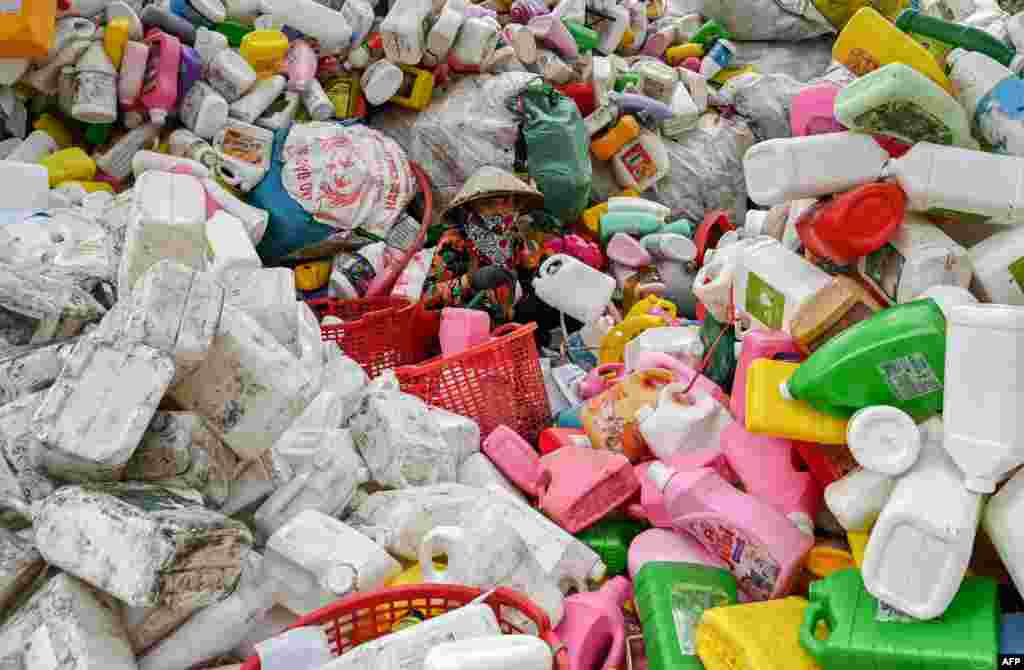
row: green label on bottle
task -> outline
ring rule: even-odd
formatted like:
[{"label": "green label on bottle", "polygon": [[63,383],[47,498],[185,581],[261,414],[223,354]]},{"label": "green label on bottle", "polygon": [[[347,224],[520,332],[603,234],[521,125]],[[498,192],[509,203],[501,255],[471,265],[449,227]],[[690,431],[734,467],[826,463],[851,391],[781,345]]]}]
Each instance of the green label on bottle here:
[{"label": "green label on bottle", "polygon": [[695,632],[704,610],[730,604],[728,594],[717,588],[684,583],[677,583],[672,585],[672,614],[676,629],[680,650],[683,655],[692,655],[696,654],[695,643]]},{"label": "green label on bottle", "polygon": [[782,328],[785,305],[785,296],[779,291],[770,285],[754,272],[749,272],[745,299],[747,312],[767,327],[777,330]]},{"label": "green label on bottle", "polygon": [[1012,277],[1021,291],[1024,292],[1024,257],[1018,259],[1009,265],[1008,269]]},{"label": "green label on bottle", "polygon": [[908,401],[941,390],[942,384],[930,366],[924,353],[916,352],[906,356],[879,363],[878,367],[883,379],[893,394],[901,401]]}]

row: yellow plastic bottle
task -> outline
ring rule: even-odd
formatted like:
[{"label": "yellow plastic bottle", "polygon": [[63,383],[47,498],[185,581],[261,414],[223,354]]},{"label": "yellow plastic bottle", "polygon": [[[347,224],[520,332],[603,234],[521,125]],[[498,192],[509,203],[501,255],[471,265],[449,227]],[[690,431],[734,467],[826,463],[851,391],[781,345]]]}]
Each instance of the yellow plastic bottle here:
[{"label": "yellow plastic bottle", "polygon": [[66,181],[91,181],[96,173],[97,167],[95,162],[85,151],[78,147],[73,147],[58,151],[38,162],[49,170],[49,183],[52,188]]},{"label": "yellow plastic bottle", "polygon": [[617,324],[602,338],[598,356],[600,364],[620,363],[624,362],[624,351],[626,344],[647,329],[666,326],[668,322],[663,317],[649,314],[643,314],[628,318]]},{"label": "yellow plastic bottle", "polygon": [[780,385],[788,380],[799,366],[798,364],[768,359],[757,359],[748,368],[746,392],[747,410],[746,426],[748,431],[787,439],[824,444],[845,444],[848,420],[820,412],[806,402],[786,399],[780,393]]},{"label": "yellow plastic bottle", "polygon": [[723,85],[731,79],[745,74],[758,72],[757,68],[751,64],[741,66],[724,68],[711,78],[711,82],[721,85]]},{"label": "yellow plastic bottle", "polygon": [[104,47],[105,51],[115,68],[119,69],[120,67],[126,44],[129,39],[131,27],[131,22],[128,17],[120,16],[112,19],[107,23],[104,34]]},{"label": "yellow plastic bottle", "polygon": [[429,103],[433,95],[434,81],[434,76],[432,72],[421,68],[408,65],[400,65],[403,72],[403,81],[396,95],[392,97],[390,101],[401,106],[419,111],[423,110]]},{"label": "yellow plastic bottle", "polygon": [[95,181],[85,181],[75,180],[73,181],[64,182],[65,184],[72,183],[80,185],[87,193],[97,192],[102,191],[114,194],[114,188],[109,184],[105,182]]},{"label": "yellow plastic bottle", "polygon": [[805,598],[794,597],[705,609],[696,630],[696,652],[706,670],[819,670],[819,666],[799,643],[799,632],[808,602]]},{"label": "yellow plastic bottle", "polygon": [[815,7],[823,14],[836,29],[841,31],[857,11],[864,7],[870,6],[876,8],[890,21],[894,21],[901,11],[910,5],[909,0],[814,0]]},{"label": "yellow plastic bottle", "polygon": [[239,51],[240,55],[252,66],[260,79],[266,79],[278,74],[289,47],[289,42],[286,36],[279,30],[255,30],[245,35],[242,40]]},{"label": "yellow plastic bottle", "polygon": [[45,58],[54,41],[57,0],[20,0],[6,3],[0,15],[0,58]]},{"label": "yellow plastic bottle", "polygon": [[856,75],[862,76],[890,63],[899,62],[914,68],[953,94],[953,86],[938,63],[928,50],[909,35],[900,30],[876,10],[870,7],[863,7],[855,13],[839,35],[833,47],[833,58],[842,63]]},{"label": "yellow plastic bottle", "polygon": [[851,552],[853,556],[855,564],[858,569],[862,567],[863,563],[864,555],[867,544],[870,537],[870,529],[861,531],[847,531],[847,541],[851,548]]},{"label": "yellow plastic bottle", "polygon": [[695,43],[687,43],[682,45],[671,47],[666,51],[665,58],[670,65],[675,66],[682,64],[687,58],[692,57],[701,58],[705,55],[703,45]]}]

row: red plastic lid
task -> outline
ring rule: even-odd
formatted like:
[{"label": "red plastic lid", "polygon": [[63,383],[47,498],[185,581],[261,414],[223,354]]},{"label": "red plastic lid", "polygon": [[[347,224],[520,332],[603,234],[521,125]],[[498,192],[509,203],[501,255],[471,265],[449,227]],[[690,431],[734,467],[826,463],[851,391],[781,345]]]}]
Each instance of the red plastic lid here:
[{"label": "red plastic lid", "polygon": [[368,46],[371,50],[378,50],[383,49],[383,41],[381,36],[379,32],[372,32],[368,37],[366,42]]},{"label": "red plastic lid", "polygon": [[725,210],[713,210],[706,213],[704,220],[697,227],[693,240],[697,248],[697,253],[695,261],[698,268],[703,265],[705,252],[708,248],[715,248],[719,240],[726,232],[736,230],[729,217],[729,213]]},{"label": "red plastic lid", "polygon": [[557,87],[556,89],[574,101],[583,117],[588,116],[596,110],[596,102],[592,83],[575,83]]},{"label": "red plastic lid", "polygon": [[889,183],[874,183],[859,187],[818,204],[802,215],[796,224],[796,229],[802,242],[812,254],[830,259],[838,264],[845,265],[880,248],[892,238],[904,217],[907,197],[899,186]]}]

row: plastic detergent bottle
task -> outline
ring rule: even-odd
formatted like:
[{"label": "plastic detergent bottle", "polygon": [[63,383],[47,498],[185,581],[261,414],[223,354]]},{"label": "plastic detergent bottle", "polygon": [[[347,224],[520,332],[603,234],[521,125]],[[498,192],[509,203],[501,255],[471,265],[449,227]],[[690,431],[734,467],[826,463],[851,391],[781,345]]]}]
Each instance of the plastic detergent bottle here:
[{"label": "plastic detergent bottle", "polygon": [[916,70],[902,63],[890,63],[857,79],[841,90],[835,100],[835,118],[851,130],[882,134],[910,144],[920,141],[927,141],[937,144],[975,147],[976,143],[971,135],[969,121],[963,107],[943,88]]},{"label": "plastic detergent bottle", "polygon": [[644,634],[645,648],[650,670],[702,670],[702,666],[696,655],[695,636],[697,626],[705,610],[735,604],[738,596],[735,578],[725,569],[698,563],[654,561],[645,564],[635,578],[635,601]]},{"label": "plastic detergent bottle", "polygon": [[682,563],[720,569],[727,571],[727,564],[716,556],[710,553],[696,539],[689,535],[662,528],[652,528],[640,534],[634,539],[629,548],[629,574],[635,583],[642,569],[650,563]]},{"label": "plastic detergent bottle", "polygon": [[801,645],[799,639],[799,629],[808,604],[804,598],[788,597],[780,599],[712,608],[704,612],[696,632],[696,650],[705,670],[818,670],[818,666]]},{"label": "plastic detergent bottle", "polygon": [[[821,666],[830,670],[856,670],[869,667],[879,670],[901,670],[910,664],[923,669],[954,667],[963,668],[994,668],[999,648],[999,602],[996,582],[990,578],[974,577],[965,579],[952,603],[938,621],[918,621],[906,616],[874,598],[866,591],[859,570],[846,569],[809,584],[809,601],[800,630],[800,642]],[[823,640],[814,633],[819,624],[827,621],[828,634]]]},{"label": "plastic detergent bottle", "polygon": [[622,608],[633,595],[632,583],[624,577],[618,576],[609,580],[596,592],[577,593],[565,599],[563,606],[566,612],[554,632],[567,648],[569,657],[569,670],[610,670],[623,663],[625,650],[625,622]]},{"label": "plastic detergent bottle", "polygon": [[896,482],[895,478],[863,468],[857,468],[842,478],[827,485],[824,492],[825,502],[829,510],[844,529],[848,531],[867,531],[877,518],[891,494]]},{"label": "plastic detergent bottle", "polygon": [[791,132],[794,137],[844,131],[845,128],[835,119],[834,106],[836,98],[842,89],[834,84],[827,82],[822,82],[802,89],[793,99],[790,106],[790,122]]},{"label": "plastic detergent bottle", "polygon": [[177,100],[178,79],[181,56],[181,43],[177,37],[158,30],[151,30],[144,40],[149,46],[149,56],[141,99],[142,104],[148,109],[153,122],[161,125],[165,123],[169,113],[174,107]]},{"label": "plastic detergent bottle", "polygon": [[631,115],[625,115],[617,123],[600,136],[594,139],[591,144],[591,149],[595,156],[603,161],[608,161],[626,144],[639,136],[641,131],[636,119]]},{"label": "plastic detergent bottle", "polygon": [[631,188],[641,192],[645,191],[653,186],[668,173],[670,167],[668,153],[661,138],[655,133],[645,130],[640,135],[619,150],[612,159],[613,166],[618,183],[623,188]]},{"label": "plastic detergent bottle", "polygon": [[833,47],[833,58],[842,63],[858,76],[863,76],[889,63],[900,62],[913,67],[952,94],[952,86],[939,64],[928,50],[871,7],[863,7],[853,16],[840,33]]},{"label": "plastic detergent bottle", "polygon": [[951,51],[957,48],[985,55],[1008,67],[1013,63],[1016,56],[1015,50],[985,30],[927,15],[919,9],[911,7],[903,10],[895,20],[896,27],[908,34],[924,46],[932,55],[939,64],[948,64],[947,57]]},{"label": "plastic detergent bottle", "polygon": [[800,361],[804,358],[792,336],[780,331],[766,330],[753,330],[745,335],[742,341],[742,347],[736,370],[730,402],[730,407],[733,415],[740,424],[745,423],[746,411],[746,381],[748,368],[754,360],[761,358],[769,358],[777,360]]},{"label": "plastic detergent bottle", "polygon": [[982,503],[981,495],[967,490],[963,482],[963,476],[941,446],[942,421],[933,417],[920,427],[926,436],[926,443],[915,466],[899,480],[873,528],[865,552],[862,571],[866,588],[871,594],[907,614],[920,619],[930,619],[942,614],[956,595],[971,556]]},{"label": "plastic detergent bottle", "polygon": [[[287,25],[300,31],[305,35],[317,39],[321,48],[321,55],[329,55],[351,47],[352,28],[342,13],[311,0],[263,0],[263,11],[281,18]],[[392,14],[397,7],[405,7],[405,3],[396,3],[392,8]]]},{"label": "plastic detergent bottle", "polygon": [[658,458],[665,460],[681,452],[717,445],[724,430],[734,423],[726,408],[709,394],[700,391],[683,394],[687,384],[673,383],[665,386],[658,392],[657,406],[645,405],[636,410],[635,417],[638,428],[647,445]]},{"label": "plastic detergent bottle", "polygon": [[747,408],[746,427],[750,432],[788,439],[832,445],[846,444],[847,420],[822,412],[806,402],[784,397],[780,388],[795,372],[800,366],[794,363],[764,359],[754,361],[749,367],[746,386]]},{"label": "plastic detergent bottle", "polygon": [[813,537],[804,533],[771,506],[735,489],[710,468],[701,468],[687,472],[678,472],[659,462],[653,462],[647,470],[647,475],[661,490],[674,527],[678,530],[691,533],[709,550],[727,562],[741,589],[756,600],[781,597],[791,589],[804,557],[814,544]]},{"label": "plastic detergent bottle", "polygon": [[874,405],[887,405],[899,408],[920,421],[941,411],[946,347],[946,319],[935,300],[925,299],[886,309],[846,330],[813,353],[779,389],[786,399],[804,400],[818,410],[839,417],[848,417],[857,410]]},{"label": "plastic detergent bottle", "polygon": [[1024,305],[1024,227],[1013,227],[1000,232],[975,245],[969,250],[970,264],[974,269],[975,283],[980,297],[995,303],[1011,305]]},{"label": "plastic detergent bottle", "polygon": [[985,141],[997,152],[1015,155],[1024,155],[1024,113],[1020,112],[1024,104],[1024,82],[1003,64],[984,54],[957,48],[950,52],[947,60],[950,66],[949,75],[955,85],[958,98],[963,108],[976,125]]}]

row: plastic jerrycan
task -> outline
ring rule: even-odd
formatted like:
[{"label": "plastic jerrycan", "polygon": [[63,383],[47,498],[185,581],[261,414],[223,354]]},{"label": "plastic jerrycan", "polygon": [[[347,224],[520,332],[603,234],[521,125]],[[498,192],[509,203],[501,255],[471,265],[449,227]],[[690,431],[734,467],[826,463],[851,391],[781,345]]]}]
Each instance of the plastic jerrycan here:
[{"label": "plastic jerrycan", "polygon": [[916,463],[898,482],[874,525],[865,551],[862,572],[867,591],[903,612],[920,619],[934,618],[942,614],[954,597],[967,569],[972,554],[983,496],[967,490],[963,483],[963,476],[942,447],[942,422],[936,416],[920,426],[926,442]]},{"label": "plastic jerrycan", "polygon": [[696,649],[705,670],[820,670],[818,665],[799,643],[799,628],[808,605],[804,598],[792,597],[713,608],[705,611],[697,630]]},{"label": "plastic jerrycan", "polygon": [[554,630],[555,635],[566,645],[569,657],[569,670],[611,670],[623,663],[625,648],[625,622],[622,608],[633,595],[632,583],[624,577],[618,576],[607,581],[597,592],[576,593],[563,601],[564,613],[562,620]]},{"label": "plastic jerrycan", "polygon": [[940,65],[947,63],[946,59],[951,50],[958,48],[983,54],[1008,67],[1014,62],[1016,51],[994,36],[984,30],[968,25],[964,25],[925,14],[920,9],[908,8],[903,10],[895,20],[895,26],[911,36],[925,47]]},{"label": "plastic jerrycan", "polygon": [[845,445],[848,420],[824,413],[806,402],[783,397],[780,386],[793,376],[800,366],[789,362],[764,359],[757,359],[750,365],[746,382],[747,411],[745,428],[752,433],[825,445]]},{"label": "plastic jerrycan", "polygon": [[1024,82],[1009,68],[985,54],[955,49],[948,55],[949,75],[956,87],[957,98],[971,121],[975,123],[983,139],[998,153],[1024,155],[1024,122],[1019,111],[1024,99]]},{"label": "plastic jerrycan", "polygon": [[710,551],[727,562],[740,588],[754,601],[784,596],[792,587],[805,555],[814,545],[813,537],[804,533],[772,507],[736,489],[709,467],[680,473],[658,461],[648,467],[647,476],[661,489],[674,529],[692,534]]},{"label": "plastic jerrycan", "polygon": [[1007,482],[989,501],[983,516],[983,527],[1019,590],[1024,583],[1024,526],[1020,523],[1021,515],[1024,510],[1024,469]]},{"label": "plastic jerrycan", "polygon": [[[997,585],[994,579],[983,577],[969,577],[964,580],[955,598],[939,619],[926,621],[913,620],[874,598],[865,590],[860,571],[847,568],[810,584],[808,605],[800,630],[800,642],[825,670],[903,670],[910,667],[926,670],[966,669],[977,670],[995,668],[999,647],[999,607]],[[827,622],[828,634],[823,640],[814,634],[821,621]]]},{"label": "plastic jerrycan", "polygon": [[734,423],[727,409],[709,394],[700,391],[683,394],[687,384],[676,382],[662,387],[658,394],[657,406],[645,405],[637,410],[635,416],[639,430],[649,448],[659,459],[666,460],[678,453],[718,445],[724,430]]},{"label": "plastic jerrycan", "polygon": [[871,7],[864,7],[858,11],[841,31],[833,47],[833,58],[842,63],[858,76],[863,76],[889,63],[901,62],[916,69],[952,94],[953,88],[938,62],[928,50]]},{"label": "plastic jerrycan", "polygon": [[649,670],[703,670],[702,665],[696,655],[695,638],[697,626],[705,610],[735,604],[738,598],[736,580],[727,570],[717,567],[685,562],[654,561],[645,564],[635,577],[635,603],[641,621]]},{"label": "plastic jerrycan", "polygon": [[746,419],[746,384],[748,368],[755,359],[766,358],[796,362],[802,361],[804,357],[791,335],[780,331],[756,329],[749,332],[743,337],[741,351],[736,370],[730,404],[733,415],[739,423],[744,424]]},{"label": "plastic jerrycan", "polygon": [[903,410],[919,421],[942,410],[946,344],[946,320],[937,303],[930,298],[890,307],[851,327],[816,350],[779,389],[785,398],[805,401],[819,411],[846,419],[859,409],[876,405],[888,405]]}]

